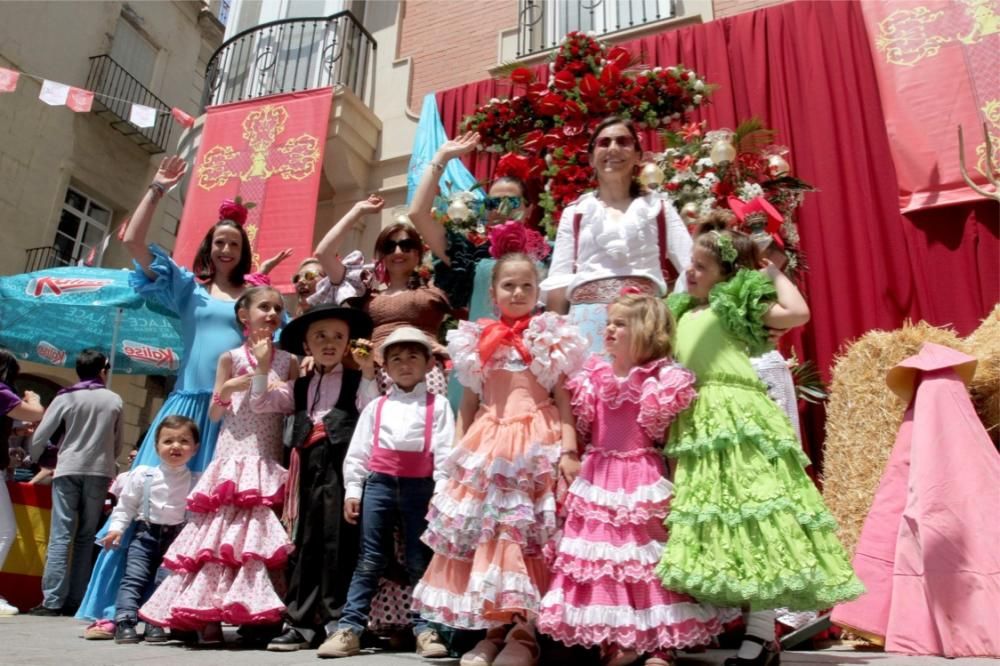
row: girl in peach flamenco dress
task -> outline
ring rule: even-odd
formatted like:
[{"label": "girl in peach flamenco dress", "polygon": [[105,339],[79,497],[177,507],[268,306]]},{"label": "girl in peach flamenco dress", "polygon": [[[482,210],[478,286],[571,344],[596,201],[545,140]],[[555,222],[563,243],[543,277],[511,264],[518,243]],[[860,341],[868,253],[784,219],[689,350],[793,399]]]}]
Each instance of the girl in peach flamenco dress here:
[{"label": "girl in peach flamenco dress", "polygon": [[[163,565],[172,571],[138,613],[143,620],[173,629],[198,632],[201,645],[222,643],[221,624],[250,625],[280,624],[285,607],[282,602],[283,570],[292,546],[274,510],[282,504],[287,471],[280,465],[282,414],[255,412],[250,407],[249,388],[257,363],[257,347],[265,347],[280,323],[283,303],[280,293],[270,287],[254,287],[246,291],[236,303],[237,321],[249,335],[248,343],[220,355],[210,417],[223,420],[215,455],[186,501],[190,519],[163,558]],[[298,360],[286,351],[273,350],[269,383],[282,383],[298,376]]]},{"label": "girl in peach flamenco dress", "polygon": [[502,255],[494,268],[490,291],[500,315],[500,321],[463,322],[448,335],[448,348],[458,377],[465,389],[455,431],[460,439],[448,461],[450,482],[432,501],[424,540],[435,553],[423,578],[414,591],[414,608],[430,621],[462,629],[488,629],[486,637],[460,659],[462,666],[527,666],[537,663],[539,652],[533,623],[550,577],[541,549],[556,530],[555,488],[558,475],[572,462],[560,452],[576,452],[576,437],[564,378],[581,367],[587,343],[563,317],[550,312],[532,316],[538,297],[538,275],[534,259],[520,252]]}]

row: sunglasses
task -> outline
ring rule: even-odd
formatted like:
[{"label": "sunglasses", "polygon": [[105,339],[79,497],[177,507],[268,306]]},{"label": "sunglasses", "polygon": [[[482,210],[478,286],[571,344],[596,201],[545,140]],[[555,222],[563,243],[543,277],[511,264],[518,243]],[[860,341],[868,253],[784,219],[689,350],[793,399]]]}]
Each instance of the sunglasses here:
[{"label": "sunglasses", "polygon": [[317,271],[302,271],[304,272],[293,275],[292,280],[293,284],[296,284],[301,281],[309,281],[326,276],[323,272]]},{"label": "sunglasses", "polygon": [[404,253],[419,251],[421,247],[420,243],[411,239],[408,238],[397,241],[393,240],[387,240],[382,244],[381,251],[383,255],[390,255],[395,253],[397,248]]},{"label": "sunglasses", "polygon": [[613,144],[617,144],[620,148],[625,149],[633,148],[635,145],[635,140],[631,136],[625,135],[621,136],[608,136],[600,137],[595,141],[595,147],[608,148]]},{"label": "sunglasses", "polygon": [[488,196],[483,199],[483,206],[486,211],[495,210],[504,210],[509,211],[521,208],[523,199],[519,196]]}]

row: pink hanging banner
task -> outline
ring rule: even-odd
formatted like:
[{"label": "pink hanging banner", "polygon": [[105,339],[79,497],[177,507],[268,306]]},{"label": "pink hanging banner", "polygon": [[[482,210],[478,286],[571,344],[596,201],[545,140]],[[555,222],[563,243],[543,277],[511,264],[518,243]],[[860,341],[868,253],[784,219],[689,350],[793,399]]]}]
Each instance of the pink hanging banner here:
[{"label": "pink hanging banner", "polygon": [[14,92],[16,89],[19,76],[19,72],[10,69],[0,68],[0,93]]},{"label": "pink hanging banner", "polygon": [[1000,14],[993,0],[928,0],[918,3],[902,0],[869,0],[860,4],[865,16],[898,183],[901,211],[906,212],[981,199],[964,181],[960,173],[957,127],[964,126],[967,170],[976,182],[986,182],[986,145],[981,126],[985,122],[993,144],[995,164],[1000,162],[1000,77],[997,56],[1000,51]]}]

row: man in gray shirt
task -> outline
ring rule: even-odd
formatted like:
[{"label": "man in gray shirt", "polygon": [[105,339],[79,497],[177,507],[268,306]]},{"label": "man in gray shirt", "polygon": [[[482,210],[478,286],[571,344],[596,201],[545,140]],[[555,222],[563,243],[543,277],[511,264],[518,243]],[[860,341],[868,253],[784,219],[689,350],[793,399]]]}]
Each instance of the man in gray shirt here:
[{"label": "man in gray shirt", "polygon": [[53,616],[73,613],[81,602],[91,573],[95,534],[99,526],[108,489],[116,471],[116,460],[122,451],[122,399],[105,387],[108,365],[106,357],[100,352],[88,349],[80,353],[76,360],[77,384],[61,390],[51,402],[36,429],[32,440],[31,455],[36,461],[52,438],[59,448],[52,489],[51,525],[46,561],[42,581],[43,603],[30,611],[32,615]]}]

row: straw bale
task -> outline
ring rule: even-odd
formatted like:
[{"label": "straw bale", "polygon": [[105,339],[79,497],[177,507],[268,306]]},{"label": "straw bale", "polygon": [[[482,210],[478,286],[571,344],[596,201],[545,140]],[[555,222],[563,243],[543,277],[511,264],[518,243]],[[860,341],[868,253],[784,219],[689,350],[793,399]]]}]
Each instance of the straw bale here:
[{"label": "straw bale", "polygon": [[885,381],[887,371],[906,358],[917,353],[924,342],[934,342],[967,352],[967,344],[950,329],[937,328],[923,322],[914,325],[907,322],[901,329],[890,332],[875,330],[864,335],[852,344],[835,360],[827,409],[823,486],[824,499],[840,526],[839,537],[852,556],[862,526],[893,445],[907,405],[887,388]]},{"label": "straw bale", "polygon": [[969,353],[977,357],[978,361],[975,377],[969,387],[978,415],[995,442],[1000,438],[1000,304],[997,304],[989,315],[984,319],[979,328],[966,339],[969,349]]}]

